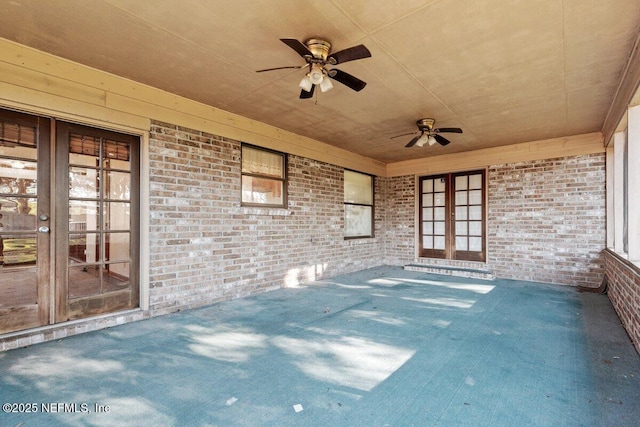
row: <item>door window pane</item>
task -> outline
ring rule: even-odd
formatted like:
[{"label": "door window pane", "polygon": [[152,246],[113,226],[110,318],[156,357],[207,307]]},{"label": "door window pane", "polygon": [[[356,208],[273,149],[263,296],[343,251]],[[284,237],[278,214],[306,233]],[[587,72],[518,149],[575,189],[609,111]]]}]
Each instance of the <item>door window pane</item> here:
[{"label": "door window pane", "polygon": [[483,184],[482,179],[483,175],[481,174],[476,174],[472,175],[469,175],[469,188],[472,189],[481,189],[483,188]]},{"label": "door window pane", "polygon": [[96,265],[91,266],[70,266],[68,270],[68,293],[69,298],[79,298],[93,295],[97,295],[101,293],[100,267]]},{"label": "door window pane", "polygon": [[478,205],[482,204],[482,191],[480,190],[473,190],[469,192],[469,204],[472,205]]},{"label": "door window pane", "polygon": [[117,261],[128,261],[130,258],[130,250],[129,233],[105,233],[105,242],[106,248],[105,253],[106,255],[105,260],[106,262]]},{"label": "door window pane", "polygon": [[434,206],[445,206],[446,202],[445,194],[443,193],[435,193],[434,196]]},{"label": "door window pane", "polygon": [[113,263],[106,266],[104,292],[108,292],[120,290],[127,287],[129,284],[129,274],[130,268],[129,263]]},{"label": "door window pane", "polygon": [[482,220],[482,206],[469,206],[469,219],[472,220]]},{"label": "door window pane", "polygon": [[466,220],[467,218],[467,206],[456,206],[455,211],[455,218],[458,220]]},{"label": "door window pane", "polygon": [[73,167],[73,166],[69,168],[69,196],[73,198],[84,198],[97,199],[99,196],[99,183],[98,172],[95,168]]},{"label": "door window pane", "polygon": [[456,241],[456,250],[459,250],[464,251],[468,250],[468,238],[465,236],[456,236],[455,243]]},{"label": "door window pane", "polygon": [[435,234],[433,232],[434,228],[433,226],[433,222],[423,222],[422,229],[423,234],[427,235],[431,235]]},{"label": "door window pane", "polygon": [[94,231],[98,229],[98,221],[99,205],[97,201],[75,200],[69,200],[69,230],[90,230]]},{"label": "door window pane", "polygon": [[107,231],[114,230],[130,230],[130,203],[124,202],[107,202],[103,204],[104,208],[104,212],[103,217],[104,221],[103,230]]},{"label": "door window pane", "polygon": [[113,200],[130,200],[130,173],[109,171],[107,174],[107,180],[108,184],[105,189],[105,198]]},{"label": "door window pane", "polygon": [[482,242],[484,240],[480,237],[470,237],[469,240],[469,250],[478,252],[482,251]]},{"label": "door window pane", "polygon": [[79,234],[69,234],[69,264],[82,263],[94,263],[99,261],[99,256],[100,252],[99,245],[99,234],[95,233],[83,233]]},{"label": "door window pane", "polygon": [[467,192],[465,191],[457,191],[455,195],[455,204],[458,205],[467,205]]},{"label": "door window pane", "polygon": [[37,198],[0,196],[0,231],[10,232],[25,231],[36,231]]},{"label": "door window pane", "polygon": [[466,221],[456,221],[455,223],[455,227],[456,235],[467,235],[468,233],[468,225]]},{"label": "door window pane", "polygon": [[469,224],[469,230],[468,234],[472,236],[481,236],[482,234],[482,222],[480,221],[471,221],[467,224]]},{"label": "door window pane", "polygon": [[37,248],[37,241],[35,235],[5,236],[0,235],[0,257],[2,268],[11,267],[32,266],[36,264]]},{"label": "door window pane", "polygon": [[455,187],[456,191],[465,190],[467,189],[467,180],[468,182],[467,176],[458,176],[456,177],[455,178]]},{"label": "door window pane", "polygon": [[36,163],[28,160],[4,159],[0,158],[0,194],[25,195],[35,195],[37,191],[36,183],[37,181],[37,167]]},{"label": "door window pane", "polygon": [[26,146],[36,146],[36,131],[35,127],[7,121],[3,120],[0,124],[0,143],[1,141],[0,147],[7,146],[9,147],[17,145]]}]

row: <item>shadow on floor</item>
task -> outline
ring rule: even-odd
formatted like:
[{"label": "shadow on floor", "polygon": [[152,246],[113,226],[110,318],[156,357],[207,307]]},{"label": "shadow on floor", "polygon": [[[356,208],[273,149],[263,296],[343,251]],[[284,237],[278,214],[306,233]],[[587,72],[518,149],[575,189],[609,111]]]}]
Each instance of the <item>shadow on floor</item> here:
[{"label": "shadow on floor", "polygon": [[640,416],[640,361],[605,295],[579,293],[569,288],[528,282],[497,280],[492,282],[411,272],[393,267],[382,267],[342,276],[300,288],[286,289],[148,320],[0,354],[0,402],[15,404],[0,414],[0,425],[177,426],[482,426],[635,425]]}]

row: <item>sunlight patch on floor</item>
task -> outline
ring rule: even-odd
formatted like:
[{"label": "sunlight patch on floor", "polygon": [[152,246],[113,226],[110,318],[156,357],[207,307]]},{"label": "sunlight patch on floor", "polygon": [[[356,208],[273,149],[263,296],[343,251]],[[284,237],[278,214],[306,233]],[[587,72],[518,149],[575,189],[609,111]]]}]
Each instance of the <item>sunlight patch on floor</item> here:
[{"label": "sunlight patch on floor", "polygon": [[440,297],[442,298],[423,298],[405,297],[400,298],[407,301],[412,301],[432,305],[440,306],[444,306],[454,308],[469,309],[475,304],[476,300],[467,300],[456,298]]},{"label": "sunlight patch on floor", "polygon": [[301,285],[321,279],[327,269],[328,263],[319,263],[317,264],[309,265],[302,267],[289,269],[283,280],[285,287],[292,288],[300,287]]},{"label": "sunlight patch on floor", "polygon": [[387,345],[363,338],[353,337],[344,337],[333,340],[326,339],[312,340],[293,338],[281,336],[273,339],[272,343],[286,353],[294,356],[294,365],[307,375],[315,379],[365,391],[371,390],[390,376],[412,357],[415,351],[411,349]]},{"label": "sunlight patch on floor", "polygon": [[367,281],[367,283],[370,283],[375,285],[386,286],[394,286],[402,283],[402,282],[396,279],[382,278],[378,278],[376,279],[372,279]]},{"label": "sunlight patch on floor", "polygon": [[28,356],[20,360],[9,369],[9,373],[16,375],[34,378],[41,377],[70,378],[91,377],[97,374],[102,374],[110,372],[119,372],[125,369],[124,365],[121,362],[107,359],[92,359],[79,356],[75,353],[69,352],[65,354],[61,352],[48,356]]},{"label": "sunlight patch on floor", "polygon": [[267,341],[268,336],[256,333],[249,328],[235,327],[231,327],[223,325],[209,328],[196,325],[190,325],[185,328],[189,331],[189,338],[194,342],[187,347],[195,353],[203,356],[222,361],[235,363],[248,361],[253,354],[258,350],[265,349],[268,345]]},{"label": "sunlight patch on floor", "polygon": [[341,288],[350,289],[370,289],[371,287],[372,286],[364,285],[350,285],[338,283],[333,283],[337,286]]},{"label": "sunlight patch on floor", "polygon": [[394,317],[387,316],[382,313],[378,312],[363,310],[351,310],[350,313],[353,317],[358,318],[364,318],[369,319],[376,322],[389,325],[396,325],[398,326],[407,324],[405,321]]},{"label": "sunlight patch on floor", "polygon": [[438,281],[418,279],[394,279],[406,283],[412,283],[424,285],[428,285],[442,287],[450,289],[463,290],[469,291],[480,294],[486,294],[492,291],[496,287],[493,285],[488,285],[472,283],[463,283],[447,281]]}]

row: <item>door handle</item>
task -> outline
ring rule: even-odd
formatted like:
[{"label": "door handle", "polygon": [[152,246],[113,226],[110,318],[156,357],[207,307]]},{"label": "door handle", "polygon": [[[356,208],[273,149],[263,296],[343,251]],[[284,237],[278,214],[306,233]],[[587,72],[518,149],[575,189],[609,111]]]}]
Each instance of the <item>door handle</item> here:
[{"label": "door handle", "polygon": [[46,226],[42,226],[38,228],[38,232],[43,233],[48,233],[50,232],[50,228]]}]

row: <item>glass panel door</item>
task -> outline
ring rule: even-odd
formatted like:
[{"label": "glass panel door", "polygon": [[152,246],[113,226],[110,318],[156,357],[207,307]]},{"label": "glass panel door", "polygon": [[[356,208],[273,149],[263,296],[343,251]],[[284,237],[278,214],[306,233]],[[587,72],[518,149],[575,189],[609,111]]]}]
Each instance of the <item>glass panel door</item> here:
[{"label": "glass panel door", "polygon": [[49,270],[50,260],[49,207],[49,164],[50,120],[0,109],[0,334],[49,324]]},{"label": "glass panel door", "polygon": [[455,196],[453,217],[455,221],[454,233],[455,259],[478,261],[484,261],[485,244],[484,233],[484,170],[473,173],[456,174],[453,179]]},{"label": "glass panel door", "polygon": [[447,209],[447,199],[448,177],[445,175],[423,178],[420,181],[420,240],[419,244],[420,248],[420,256],[438,258],[445,258],[447,246],[447,235],[449,227]]},{"label": "glass panel door", "polygon": [[424,177],[419,179],[419,256],[425,257],[477,261],[485,261],[485,194],[485,171],[468,172]]},{"label": "glass panel door", "polygon": [[58,232],[60,236],[56,251],[59,257],[57,272],[61,285],[56,291],[56,321],[76,319],[102,313],[138,307],[137,256],[137,234],[131,232],[138,229],[137,192],[138,137],[58,122],[57,130],[58,154],[58,181],[66,192],[60,195],[60,200],[66,200],[63,214],[58,215]]},{"label": "glass panel door", "polygon": [[[139,137],[111,132],[0,109],[0,334],[136,307],[139,302],[139,269],[138,265],[139,229]],[[51,157],[52,147],[56,147],[56,158]],[[50,212],[56,212],[55,220],[50,219]]]}]

